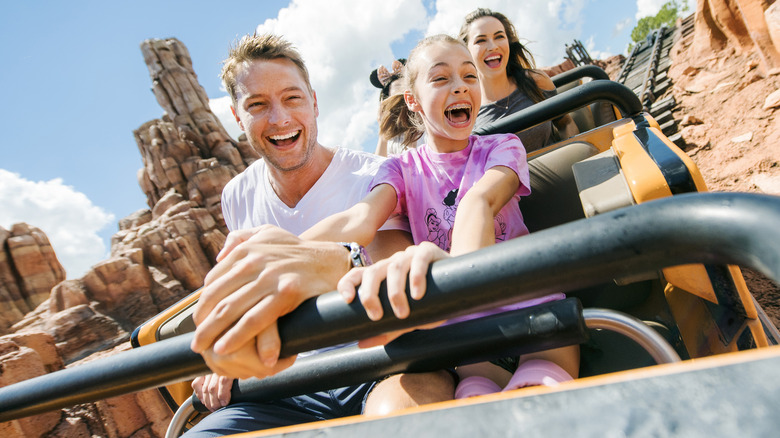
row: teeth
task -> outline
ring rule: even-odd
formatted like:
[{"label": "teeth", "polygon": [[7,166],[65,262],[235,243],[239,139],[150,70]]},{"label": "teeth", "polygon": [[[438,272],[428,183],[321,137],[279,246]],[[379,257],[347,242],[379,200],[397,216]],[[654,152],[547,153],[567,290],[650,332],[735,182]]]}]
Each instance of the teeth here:
[{"label": "teeth", "polygon": [[452,111],[460,109],[467,109],[467,110],[471,109],[471,105],[467,104],[463,103],[465,104],[457,104],[447,108],[447,111]]},{"label": "teeth", "polygon": [[270,139],[276,141],[280,141],[288,139],[296,136],[300,131],[297,131],[286,134],[271,136],[269,136]]},{"label": "teeth", "polygon": [[484,59],[485,61],[486,62],[494,60],[500,60],[500,55],[499,55],[495,54],[497,55],[492,55],[487,57]]}]

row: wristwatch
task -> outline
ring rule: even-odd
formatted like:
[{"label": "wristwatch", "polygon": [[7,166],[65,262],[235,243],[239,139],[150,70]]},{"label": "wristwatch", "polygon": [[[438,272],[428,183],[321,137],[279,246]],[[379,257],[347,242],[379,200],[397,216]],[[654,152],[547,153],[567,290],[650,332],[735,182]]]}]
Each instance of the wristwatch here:
[{"label": "wristwatch", "polygon": [[352,267],[365,267],[373,264],[368,254],[363,246],[355,242],[340,242],[340,244],[346,248],[349,252],[349,259]]}]

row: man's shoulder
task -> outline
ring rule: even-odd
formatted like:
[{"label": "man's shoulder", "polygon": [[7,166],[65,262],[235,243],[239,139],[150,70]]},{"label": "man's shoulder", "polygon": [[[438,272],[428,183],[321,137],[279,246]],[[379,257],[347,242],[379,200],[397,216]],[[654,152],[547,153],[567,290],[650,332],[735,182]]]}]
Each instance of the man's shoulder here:
[{"label": "man's shoulder", "polygon": [[338,163],[339,166],[345,169],[349,169],[353,171],[357,171],[361,169],[376,169],[387,158],[368,152],[340,147],[335,150],[334,162]]},{"label": "man's shoulder", "polygon": [[230,193],[235,191],[242,192],[249,186],[253,187],[266,180],[258,176],[263,174],[265,167],[265,163],[263,159],[258,159],[247,167],[244,171],[234,176],[223,188],[223,197],[225,193]]},{"label": "man's shoulder", "polygon": [[342,147],[337,147],[335,150],[336,155],[343,160],[369,161],[374,162],[380,162],[385,160],[387,158],[368,152]]}]

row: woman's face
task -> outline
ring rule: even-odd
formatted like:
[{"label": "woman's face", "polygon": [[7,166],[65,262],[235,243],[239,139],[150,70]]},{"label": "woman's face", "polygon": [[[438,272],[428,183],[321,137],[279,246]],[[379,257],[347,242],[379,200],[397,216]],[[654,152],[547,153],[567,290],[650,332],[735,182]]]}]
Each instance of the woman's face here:
[{"label": "woman's face", "polygon": [[506,69],[510,53],[508,36],[502,23],[498,19],[489,16],[482,17],[472,22],[469,28],[467,45],[476,65],[481,80],[486,81],[501,75],[506,75]]}]

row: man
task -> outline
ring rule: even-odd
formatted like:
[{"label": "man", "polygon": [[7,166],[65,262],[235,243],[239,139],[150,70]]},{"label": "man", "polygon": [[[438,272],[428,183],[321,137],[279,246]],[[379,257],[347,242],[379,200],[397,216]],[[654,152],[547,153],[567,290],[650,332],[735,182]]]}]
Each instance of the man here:
[{"label": "man", "polygon": [[[194,351],[202,353],[215,375],[198,378],[192,383],[196,393],[211,410],[227,406],[232,378],[262,377],[273,374],[291,365],[296,358],[279,358],[280,342],[275,321],[309,298],[335,289],[338,281],[349,269],[349,251],[338,242],[303,242],[295,236],[327,216],[347,209],[365,196],[381,158],[362,152],[324,147],[317,142],[317,100],[301,57],[287,42],[273,35],[245,36],[231,52],[223,67],[222,78],[231,97],[233,113],[249,142],[264,158],[254,163],[225,187],[222,202],[225,220],[231,232],[214,268],[206,278],[200,299],[193,316],[198,328],[192,346]],[[205,418],[186,436],[215,436],[359,414],[374,383],[359,385],[267,403],[244,403],[220,409]],[[371,396],[392,406],[371,406],[369,397],[367,411],[378,412],[452,398],[454,383],[447,372],[420,375],[395,376],[376,385]],[[399,218],[390,218],[368,249],[372,257],[380,259],[408,246],[411,240]]]}]

